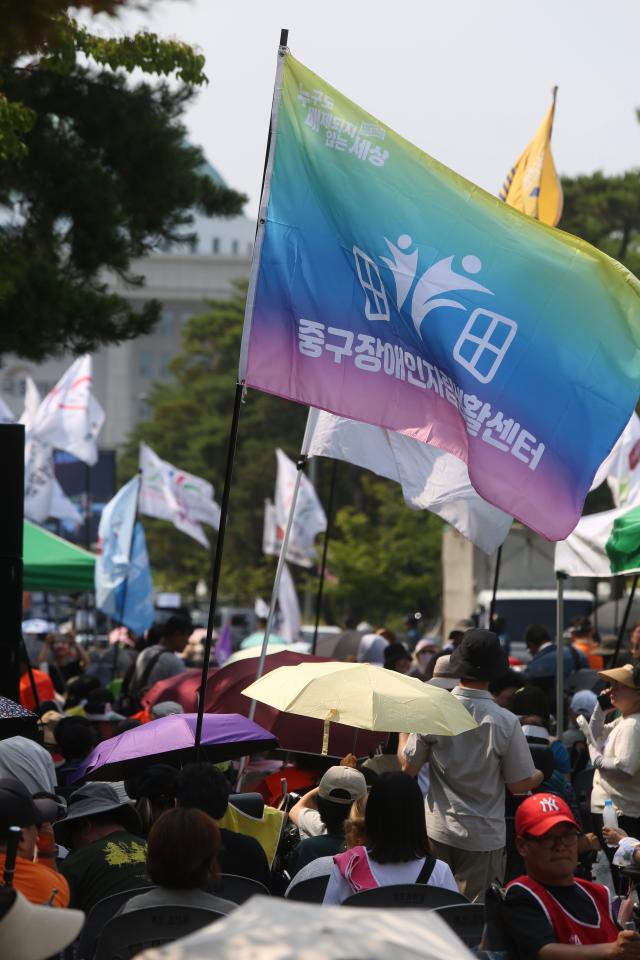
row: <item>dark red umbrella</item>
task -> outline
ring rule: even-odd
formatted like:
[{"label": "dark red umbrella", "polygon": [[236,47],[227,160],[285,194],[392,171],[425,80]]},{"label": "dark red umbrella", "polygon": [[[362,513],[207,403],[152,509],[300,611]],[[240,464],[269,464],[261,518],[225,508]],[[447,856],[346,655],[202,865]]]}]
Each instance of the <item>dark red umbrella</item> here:
[{"label": "dark red umbrella", "polygon": [[[191,668],[175,676],[155,683],[140,700],[145,708],[149,709],[157,703],[168,701],[173,701],[179,703],[186,713],[197,712],[197,694],[200,687],[202,671],[200,667],[195,669]],[[210,678],[216,671],[212,668],[209,672]]]},{"label": "dark red umbrella", "polygon": [[[210,672],[205,699],[205,713],[239,713],[247,717],[251,700],[241,692],[255,680],[258,657],[244,659]],[[282,712],[264,704],[257,703],[255,722],[276,736],[282,749],[300,753],[321,754],[323,735],[323,721]],[[365,757],[388,739],[386,733],[358,730],[341,724],[331,723],[328,754],[333,757],[342,757],[351,751]],[[315,657],[284,651],[266,657],[264,670],[265,674],[281,666],[292,666],[305,662],[328,662],[331,658]]]}]

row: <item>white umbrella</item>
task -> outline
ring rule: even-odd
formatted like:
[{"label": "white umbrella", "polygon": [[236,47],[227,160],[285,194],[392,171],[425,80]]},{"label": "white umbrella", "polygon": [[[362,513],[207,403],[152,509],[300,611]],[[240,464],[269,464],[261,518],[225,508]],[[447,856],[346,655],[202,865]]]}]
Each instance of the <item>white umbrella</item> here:
[{"label": "white umbrella", "polygon": [[137,960],[272,960],[376,960],[463,960],[472,960],[472,954],[445,922],[435,912],[415,909],[356,908],[299,903],[283,899],[257,896],[252,898],[227,917],[167,946],[146,951]]}]

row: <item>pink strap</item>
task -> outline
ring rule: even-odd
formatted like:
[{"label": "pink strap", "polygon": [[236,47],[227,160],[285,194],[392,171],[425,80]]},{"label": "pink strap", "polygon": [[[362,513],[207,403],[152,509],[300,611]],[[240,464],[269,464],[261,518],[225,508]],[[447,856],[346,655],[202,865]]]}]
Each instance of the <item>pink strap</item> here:
[{"label": "pink strap", "polygon": [[347,880],[355,893],[369,889],[377,888],[379,885],[371,869],[365,847],[357,846],[347,851],[334,856],[334,861],[338,867],[341,875]]}]

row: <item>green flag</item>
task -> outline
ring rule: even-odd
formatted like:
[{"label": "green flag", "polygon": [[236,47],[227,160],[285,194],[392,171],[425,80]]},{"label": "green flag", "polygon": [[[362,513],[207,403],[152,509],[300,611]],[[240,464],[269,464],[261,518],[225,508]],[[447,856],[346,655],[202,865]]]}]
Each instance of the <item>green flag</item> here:
[{"label": "green flag", "polygon": [[640,507],[636,507],[614,521],[612,532],[606,544],[606,552],[609,558],[612,573],[617,574],[629,572],[635,572],[640,570]]}]

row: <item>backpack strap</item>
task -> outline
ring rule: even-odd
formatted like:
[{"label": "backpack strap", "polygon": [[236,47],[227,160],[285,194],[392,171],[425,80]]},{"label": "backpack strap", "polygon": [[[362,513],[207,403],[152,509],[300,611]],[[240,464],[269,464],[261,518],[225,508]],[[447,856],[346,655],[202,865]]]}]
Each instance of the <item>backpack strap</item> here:
[{"label": "backpack strap", "polygon": [[[150,657],[144,668],[143,672],[138,683],[134,685],[133,695],[138,696],[146,692],[146,684],[150,676],[153,669],[164,653],[170,653],[170,651],[164,649]],[[131,695],[131,684],[133,680],[135,672],[135,661],[133,667],[133,671],[127,692]]]},{"label": "backpack strap", "polygon": [[422,884],[428,884],[436,864],[436,859],[427,854],[424,863],[416,879],[415,883]]}]

